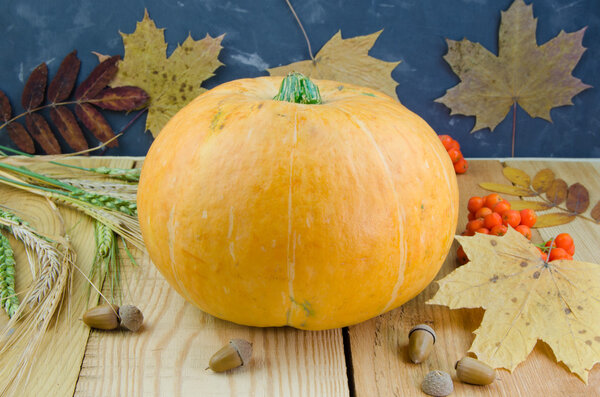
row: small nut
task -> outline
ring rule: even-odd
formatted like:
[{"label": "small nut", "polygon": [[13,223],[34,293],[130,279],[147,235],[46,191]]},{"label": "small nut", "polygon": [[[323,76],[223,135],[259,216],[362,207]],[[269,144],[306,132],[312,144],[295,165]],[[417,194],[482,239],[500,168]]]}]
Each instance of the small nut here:
[{"label": "small nut", "polygon": [[409,333],[409,347],[408,349],[409,357],[413,363],[421,363],[426,359],[431,352],[436,341],[436,335],[434,330],[429,326],[425,324],[419,324],[411,329]]},{"label": "small nut", "polygon": [[120,320],[120,325],[125,328],[133,332],[138,331],[141,326],[143,322],[143,315],[141,311],[136,307],[132,305],[124,305],[119,308],[118,312]]},{"label": "small nut", "polygon": [[451,378],[449,374],[445,372],[437,370],[435,370],[428,373],[425,377],[421,385],[423,392],[429,395],[437,397],[441,397],[449,395],[453,392],[453,383]]},{"label": "small nut", "polygon": [[109,304],[103,304],[90,309],[84,314],[82,319],[85,324],[92,328],[106,330],[113,330],[117,328],[119,324],[118,312],[119,308],[118,306]]},{"label": "small nut", "polygon": [[455,366],[458,379],[465,383],[477,385],[486,385],[490,384],[495,380],[496,376],[495,370],[493,368],[479,360],[467,356],[458,361]]},{"label": "small nut", "polygon": [[222,372],[245,365],[248,363],[252,355],[252,344],[246,340],[240,339],[231,339],[228,344],[223,347],[212,356],[209,363],[209,368],[216,372]]}]

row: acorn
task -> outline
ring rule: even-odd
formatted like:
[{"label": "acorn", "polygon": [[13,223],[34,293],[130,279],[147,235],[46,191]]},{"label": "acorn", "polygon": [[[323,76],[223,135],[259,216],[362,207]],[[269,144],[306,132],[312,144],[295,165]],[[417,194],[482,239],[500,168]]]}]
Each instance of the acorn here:
[{"label": "acorn", "polygon": [[246,340],[240,339],[231,339],[228,344],[223,347],[212,356],[209,363],[209,368],[216,372],[222,372],[242,366],[246,365],[249,361],[252,355],[252,344]]},{"label": "acorn", "polygon": [[443,397],[448,395],[453,392],[453,383],[451,378],[449,374],[445,372],[439,370],[435,370],[430,372],[425,376],[423,381],[421,385],[423,392],[429,395],[437,397]]},{"label": "acorn", "polygon": [[494,369],[482,361],[467,356],[456,362],[455,367],[458,379],[465,383],[477,385],[487,385],[492,383],[496,379],[496,374]]},{"label": "acorn", "polygon": [[429,326],[425,324],[419,324],[411,329],[409,333],[409,345],[408,349],[409,357],[413,363],[421,363],[426,359],[432,350],[436,340],[436,335],[434,330]]},{"label": "acorn", "polygon": [[119,319],[118,315],[119,307],[115,305],[107,304],[103,304],[89,309],[83,316],[83,322],[90,327],[93,328],[105,330],[115,330],[119,325]]},{"label": "acorn", "polygon": [[141,326],[143,322],[143,315],[137,307],[130,305],[119,306],[110,304],[103,304],[90,309],[84,314],[82,319],[85,324],[92,328],[107,330],[113,330],[121,326],[135,333]]}]

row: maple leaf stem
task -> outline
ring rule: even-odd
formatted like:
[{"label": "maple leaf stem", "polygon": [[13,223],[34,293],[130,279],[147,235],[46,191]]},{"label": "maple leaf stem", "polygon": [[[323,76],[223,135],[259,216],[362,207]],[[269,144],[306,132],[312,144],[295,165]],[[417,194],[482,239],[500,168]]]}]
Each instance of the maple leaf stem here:
[{"label": "maple leaf stem", "polygon": [[513,114],[512,133],[512,140],[511,153],[511,157],[515,158],[515,145],[516,125],[516,119],[517,105],[517,101],[513,102]]},{"label": "maple leaf stem", "polygon": [[285,0],[292,13],[296,20],[303,34],[307,44],[310,57],[313,62],[315,62],[315,59],[312,50],[311,45],[306,32],[301,22],[294,9],[289,0]]}]

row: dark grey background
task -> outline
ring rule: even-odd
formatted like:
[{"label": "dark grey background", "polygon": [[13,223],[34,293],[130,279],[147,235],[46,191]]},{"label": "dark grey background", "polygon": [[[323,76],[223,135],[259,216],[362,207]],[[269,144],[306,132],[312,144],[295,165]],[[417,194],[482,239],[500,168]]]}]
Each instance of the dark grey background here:
[{"label": "dark grey background", "polygon": [[[225,34],[220,60],[226,65],[216,70],[216,76],[202,84],[207,88],[237,78],[267,75],[265,69],[309,58],[304,39],[284,0],[102,0],[80,0],[28,1],[0,0],[0,87],[9,97],[16,111],[21,112],[20,97],[23,84],[34,67],[45,60],[52,78],[64,56],[75,48],[83,64],[79,79],[85,78],[97,62],[91,51],[124,55],[120,32],[132,33],[146,8],[158,27],[164,28],[169,53],[191,33],[194,39]],[[461,143],[464,155],[468,157],[509,157],[512,122],[511,114],[492,132],[485,130],[470,134],[475,121],[473,117],[449,116],[449,108],[432,101],[460,81],[441,57],[447,52],[446,38],[459,40],[465,37],[482,45],[497,54],[497,37],[501,11],[509,7],[513,0],[377,0],[367,1],[291,0],[306,29],[315,53],[340,29],[344,38],[368,34],[384,29],[369,55],[388,61],[402,60],[391,76],[399,83],[397,92],[401,102],[424,118],[439,133],[449,133]],[[572,74],[594,87],[573,98],[574,105],[557,108],[551,111],[553,123],[530,118],[520,107],[517,112],[517,156],[554,157],[600,157],[600,0],[533,0],[534,14],[538,19],[537,39],[539,45],[556,36],[562,30],[573,32],[587,25],[583,43],[587,50]],[[120,147],[106,152],[113,155],[145,155],[153,139],[143,128],[144,118],[131,127],[120,141]],[[116,131],[126,124],[131,115],[109,114],[109,121]],[[0,144],[9,144],[6,132],[0,130]],[[88,134],[90,145],[98,143]]]}]

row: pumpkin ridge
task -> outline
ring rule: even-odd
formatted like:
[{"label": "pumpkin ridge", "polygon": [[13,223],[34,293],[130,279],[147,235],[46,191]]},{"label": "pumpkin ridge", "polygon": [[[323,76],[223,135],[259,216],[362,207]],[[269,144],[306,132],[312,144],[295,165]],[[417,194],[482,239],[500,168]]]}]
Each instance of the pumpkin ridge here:
[{"label": "pumpkin ridge", "polygon": [[[293,282],[295,277],[295,254],[296,242],[295,233],[292,233],[293,225],[293,221],[292,217],[293,211],[293,173],[294,157],[297,141],[297,126],[298,122],[297,115],[297,109],[294,114],[294,121],[293,138],[291,141],[292,147],[290,151],[290,168],[289,177],[288,200],[288,223],[287,246],[287,256],[286,258],[287,266],[289,297],[290,302],[286,314],[286,324],[290,326],[292,306],[295,301],[293,286]],[[290,259],[290,244],[292,243],[291,238],[293,235],[293,248],[291,260]]]},{"label": "pumpkin ridge", "polygon": [[386,176],[387,176],[396,201],[398,217],[398,239],[399,261],[398,276],[393,288],[391,298],[381,311],[382,314],[387,311],[396,299],[404,280],[405,263],[407,258],[407,252],[406,239],[405,239],[402,231],[406,222],[403,208],[400,204],[399,197],[391,172],[389,165],[384,156],[372,133],[367,127],[359,118],[343,109],[341,107],[339,110],[346,114],[350,120],[360,128],[372,144],[381,160]]}]

